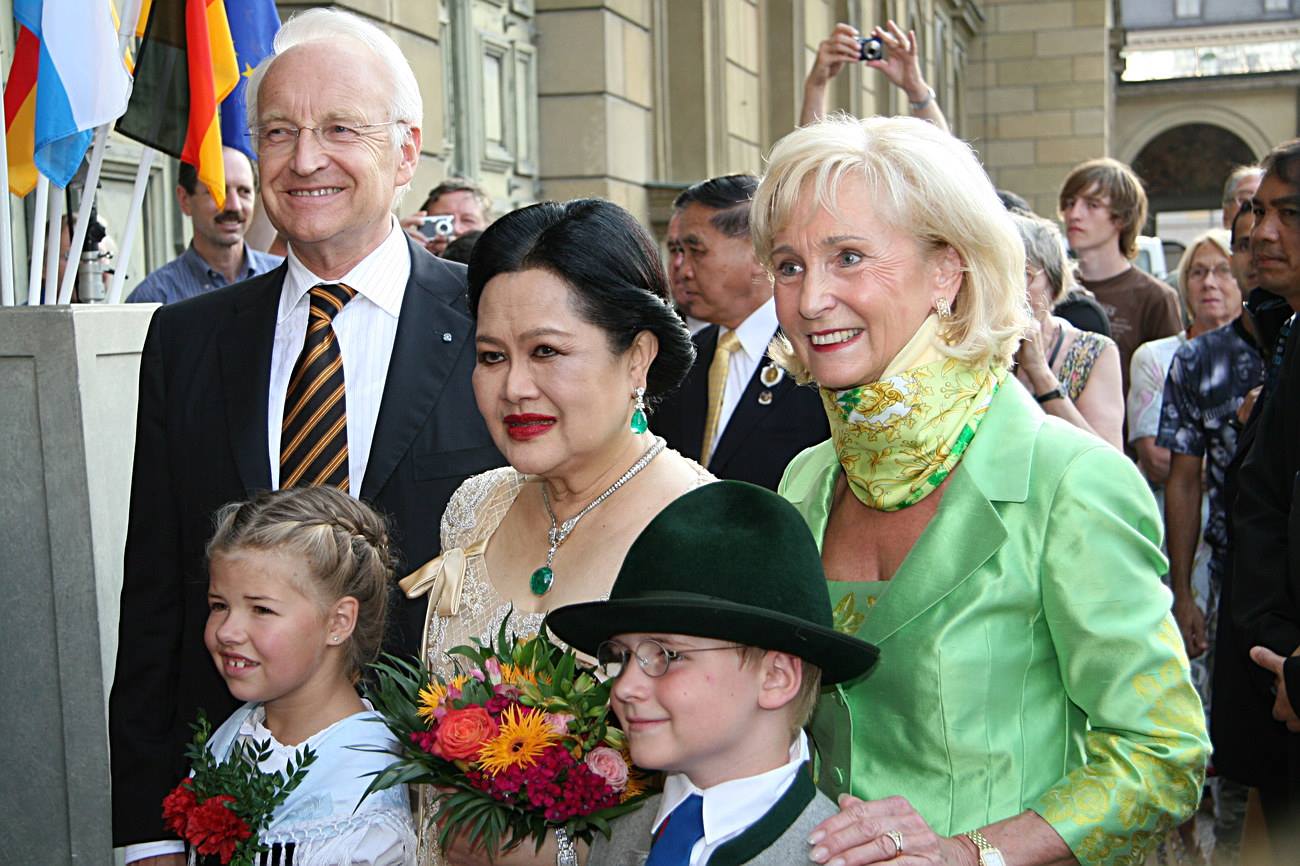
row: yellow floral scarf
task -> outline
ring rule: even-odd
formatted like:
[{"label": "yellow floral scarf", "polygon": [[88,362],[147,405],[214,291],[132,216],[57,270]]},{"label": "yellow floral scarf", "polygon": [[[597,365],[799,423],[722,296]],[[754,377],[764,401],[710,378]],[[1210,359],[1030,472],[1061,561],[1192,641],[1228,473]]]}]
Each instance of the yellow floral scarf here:
[{"label": "yellow floral scarf", "polygon": [[961,459],[1007,370],[999,367],[974,367],[960,360],[945,357],[937,350],[938,326],[932,314],[888,366],[879,381],[840,391],[820,388],[838,458],[854,495],[867,507],[891,512],[915,504],[941,485]]}]

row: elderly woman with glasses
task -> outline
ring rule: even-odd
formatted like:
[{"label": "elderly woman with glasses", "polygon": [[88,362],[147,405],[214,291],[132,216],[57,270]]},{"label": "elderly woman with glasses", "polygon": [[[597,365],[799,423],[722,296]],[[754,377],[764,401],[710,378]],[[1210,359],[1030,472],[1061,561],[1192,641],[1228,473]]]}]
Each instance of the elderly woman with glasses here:
[{"label": "elderly woman with glasses", "polygon": [[1027,326],[1024,246],[969,146],[919,120],[837,118],[797,130],[777,144],[755,200],[752,226],[757,252],[774,276],[777,312],[786,340],[773,348],[795,376],[817,383],[830,421],[833,439],[794,458],[780,490],[800,510],[819,543],[840,628],[880,647],[882,660],[871,673],[824,696],[810,730],[820,758],[819,783],[843,809],[812,833],[812,861],[860,864],[902,857],[907,864],[1134,864],[1199,803],[1208,749],[1204,722],[1163,585],[1159,517],[1143,480],[1121,452],[1077,427],[1049,417],[1008,368]]},{"label": "elderly woman with glasses", "polygon": [[1100,437],[1118,449],[1122,449],[1124,410],[1120,358],[1117,345],[1107,336],[1076,328],[1067,320],[1052,314],[1053,307],[1076,285],[1060,232],[1054,223],[1030,214],[1012,215],[1026,252],[1026,290],[1033,320],[1015,356],[1017,379],[1032,393],[1045,412]]}]

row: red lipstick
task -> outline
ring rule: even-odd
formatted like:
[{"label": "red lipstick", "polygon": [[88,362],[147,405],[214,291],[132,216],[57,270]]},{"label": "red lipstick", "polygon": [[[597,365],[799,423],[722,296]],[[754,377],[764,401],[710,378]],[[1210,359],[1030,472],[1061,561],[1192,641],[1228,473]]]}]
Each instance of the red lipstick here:
[{"label": "red lipstick", "polygon": [[557,419],[553,416],[531,413],[506,415],[503,420],[506,426],[507,433],[511,439],[518,441],[527,441],[543,435],[551,430]]}]

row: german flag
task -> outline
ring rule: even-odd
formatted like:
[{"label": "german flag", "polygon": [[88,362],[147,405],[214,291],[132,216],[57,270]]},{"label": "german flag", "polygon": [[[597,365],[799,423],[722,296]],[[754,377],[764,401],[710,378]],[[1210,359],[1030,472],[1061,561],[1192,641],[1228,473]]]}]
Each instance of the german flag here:
[{"label": "german flag", "polygon": [[153,3],[137,58],[134,87],[128,109],[115,126],[120,133],[195,166],[198,176],[219,206],[224,206],[225,184],[218,106],[239,81],[237,62],[223,0],[186,0],[182,3]]},{"label": "german flag", "polygon": [[15,196],[24,196],[34,188],[38,179],[38,172],[34,162],[34,138],[36,91],[40,46],[39,39],[27,27],[20,26],[9,76],[4,92],[4,107],[9,180],[9,189]]}]

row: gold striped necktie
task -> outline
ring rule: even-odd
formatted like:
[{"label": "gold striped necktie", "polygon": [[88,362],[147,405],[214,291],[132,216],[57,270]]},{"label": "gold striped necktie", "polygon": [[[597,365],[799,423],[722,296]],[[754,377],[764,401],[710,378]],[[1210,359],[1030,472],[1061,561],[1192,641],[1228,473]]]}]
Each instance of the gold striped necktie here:
[{"label": "gold striped necktie", "polygon": [[712,454],[713,442],[719,426],[729,369],[730,356],[740,347],[740,341],[735,330],[727,330],[721,334],[708,373],[708,397],[709,401],[706,412],[706,425],[701,450],[700,464],[707,467]]},{"label": "gold striped necktie", "polygon": [[342,358],[332,321],[355,294],[355,290],[343,284],[318,284],[311,289],[308,325],[303,348],[295,364],[286,395],[281,440],[280,487],[309,486],[330,486],[346,492],[349,486],[345,385]]}]

